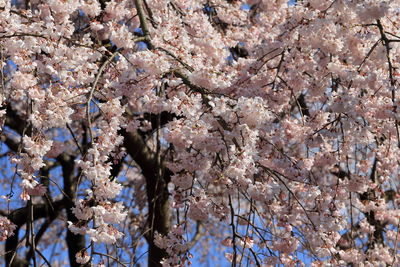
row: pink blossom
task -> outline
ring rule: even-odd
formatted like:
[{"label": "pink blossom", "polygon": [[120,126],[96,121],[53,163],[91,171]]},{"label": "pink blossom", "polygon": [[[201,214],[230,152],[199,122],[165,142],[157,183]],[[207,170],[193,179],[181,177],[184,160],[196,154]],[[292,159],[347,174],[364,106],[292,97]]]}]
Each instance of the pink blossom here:
[{"label": "pink blossom", "polygon": [[15,234],[13,233],[17,226],[10,221],[10,220],[3,216],[0,216],[0,241],[4,241],[9,237],[13,235]]},{"label": "pink blossom", "polygon": [[77,253],[76,252],[75,259],[76,257],[76,262],[80,264],[87,264],[85,263],[89,262],[90,258],[89,254],[88,254],[86,249],[84,250],[82,250]]},{"label": "pink blossom", "polygon": [[273,242],[273,248],[276,250],[280,251],[280,252],[289,254],[294,252],[296,250],[299,243],[298,240],[292,237],[288,238],[286,238],[278,240]]},{"label": "pink blossom", "polygon": [[231,247],[233,246],[232,242],[232,238],[228,237],[226,238],[225,239],[221,241],[221,244],[224,246]]},{"label": "pink blossom", "polygon": [[89,236],[90,236],[92,241],[97,242],[109,244],[115,244],[118,238],[119,240],[122,236],[123,238],[123,233],[119,232],[117,229],[110,225],[102,225],[95,229],[89,229],[87,232]]},{"label": "pink blossom", "polygon": [[38,184],[33,188],[27,188],[26,191],[30,196],[42,196],[46,193],[47,189],[47,187],[42,184]]}]

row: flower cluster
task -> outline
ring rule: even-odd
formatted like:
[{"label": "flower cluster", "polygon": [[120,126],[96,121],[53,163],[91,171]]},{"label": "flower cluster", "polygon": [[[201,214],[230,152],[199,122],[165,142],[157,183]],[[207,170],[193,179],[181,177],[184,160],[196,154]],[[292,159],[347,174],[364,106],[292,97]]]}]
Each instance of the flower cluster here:
[{"label": "flower cluster", "polygon": [[158,233],[156,233],[154,242],[158,247],[166,250],[166,252],[171,256],[162,260],[162,266],[179,266],[186,261],[186,256],[179,256],[184,254],[188,251],[188,247],[183,236],[184,234],[184,230],[182,225],[174,225],[171,230],[171,231],[167,236],[163,236]]},{"label": "flower cluster", "polygon": [[4,241],[5,240],[9,237],[13,235],[15,234],[13,233],[16,228],[16,225],[11,222],[10,220],[3,216],[0,216],[0,241]]},{"label": "flower cluster", "polygon": [[[104,121],[97,126],[97,140],[93,142],[93,146],[89,149],[85,160],[78,160],[77,162],[85,175],[93,184],[92,189],[87,189],[88,199],[84,200],[81,199],[77,201],[73,211],[76,217],[85,226],[78,226],[69,222],[69,229],[77,234],[88,234],[92,241],[113,244],[124,235],[111,225],[121,223],[125,218],[127,214],[124,210],[123,204],[119,202],[115,203],[109,201],[113,199],[121,192],[122,186],[115,180],[110,178],[110,163],[104,164],[110,156],[122,141],[122,138],[117,133],[121,126],[121,115],[124,111],[117,98],[112,101],[99,105],[104,117]],[[94,227],[91,229],[87,227],[90,220],[94,221]]]}]

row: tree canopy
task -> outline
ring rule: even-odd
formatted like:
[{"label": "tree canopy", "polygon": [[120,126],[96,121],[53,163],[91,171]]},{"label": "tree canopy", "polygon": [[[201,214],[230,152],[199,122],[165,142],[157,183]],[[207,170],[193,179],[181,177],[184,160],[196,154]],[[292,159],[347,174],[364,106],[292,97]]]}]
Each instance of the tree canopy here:
[{"label": "tree canopy", "polygon": [[36,0],[14,1],[0,0],[0,75],[1,169],[0,234],[2,262],[7,266],[134,266],[147,261],[147,266],[187,266],[194,262],[201,264],[216,257],[226,266],[399,266],[399,174],[400,144],[398,99],[400,46],[400,0],[299,0],[294,3],[283,0]]}]

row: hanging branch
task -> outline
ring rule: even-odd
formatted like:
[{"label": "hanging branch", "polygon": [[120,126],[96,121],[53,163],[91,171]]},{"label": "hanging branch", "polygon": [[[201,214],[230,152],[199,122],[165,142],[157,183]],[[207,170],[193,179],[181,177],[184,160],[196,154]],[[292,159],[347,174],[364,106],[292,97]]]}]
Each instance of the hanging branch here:
[{"label": "hanging branch", "polygon": [[94,82],[88,94],[88,96],[86,104],[86,114],[88,126],[89,134],[90,139],[89,146],[93,146],[93,133],[91,127],[90,105],[91,102],[93,97],[94,91],[96,90],[98,82],[103,72],[106,67],[114,58],[114,57],[120,52],[116,51],[102,64],[97,74]]}]

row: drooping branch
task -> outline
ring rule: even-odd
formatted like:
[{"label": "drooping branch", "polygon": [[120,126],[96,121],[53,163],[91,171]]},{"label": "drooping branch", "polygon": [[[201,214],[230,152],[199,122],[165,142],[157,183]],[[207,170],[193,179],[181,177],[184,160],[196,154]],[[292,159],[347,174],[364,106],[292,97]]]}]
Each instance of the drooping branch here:
[{"label": "drooping branch", "polygon": [[92,144],[94,136],[93,137],[91,122],[90,104],[91,104],[93,97],[94,92],[96,89],[100,78],[104,70],[107,66],[114,58],[118,53],[116,50],[109,58],[108,58],[103,62],[97,74],[94,82],[88,94],[86,105],[86,117],[88,125],[89,134],[90,140],[90,144]]}]

